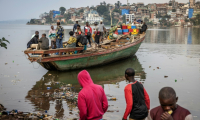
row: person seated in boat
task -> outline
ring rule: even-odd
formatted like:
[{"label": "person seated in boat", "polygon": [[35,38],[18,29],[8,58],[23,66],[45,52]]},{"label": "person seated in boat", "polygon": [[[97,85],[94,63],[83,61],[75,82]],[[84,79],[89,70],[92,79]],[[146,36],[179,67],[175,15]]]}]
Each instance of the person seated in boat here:
[{"label": "person seated in boat", "polygon": [[49,48],[49,40],[46,36],[46,34],[42,34],[42,36],[38,41],[38,50],[48,50]]},{"label": "person seated in boat", "polygon": [[147,28],[147,26],[144,21],[142,24],[142,26],[140,30],[140,34],[143,34],[141,33],[146,32]]},{"label": "person seated in boat", "polygon": [[69,32],[70,37],[68,41],[67,42],[63,42],[63,44],[66,44],[66,48],[72,48],[76,47],[76,41],[77,41],[76,37],[72,36],[74,35],[74,32],[72,31]]},{"label": "person seated in boat", "polygon": [[77,25],[77,29],[75,31],[75,35],[76,37],[82,34],[82,29],[81,31],[80,25]]},{"label": "person seated in boat", "polygon": [[31,40],[34,36],[35,38],[35,35],[38,35],[39,37],[39,31],[35,31],[35,34],[32,35]]},{"label": "person seated in boat", "polygon": [[152,109],[151,109],[147,118],[147,120],[193,120],[193,117],[189,110],[188,110],[184,108],[179,105],[177,105],[178,98],[174,89],[170,87],[165,87],[161,89],[159,93],[159,98],[160,104],[159,106]]},{"label": "person seated in boat", "polygon": [[38,44],[39,35],[35,35],[27,44],[27,48],[31,48],[31,45],[34,44]]},{"label": "person seated in boat", "polygon": [[136,19],[135,20],[134,18],[133,25],[139,24],[138,23]]}]

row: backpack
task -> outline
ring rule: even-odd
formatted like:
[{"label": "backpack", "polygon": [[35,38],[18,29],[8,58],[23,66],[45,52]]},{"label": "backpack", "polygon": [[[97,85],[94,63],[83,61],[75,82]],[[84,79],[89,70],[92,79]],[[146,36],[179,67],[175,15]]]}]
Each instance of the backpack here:
[{"label": "backpack", "polygon": [[81,44],[83,45],[87,45],[87,37],[85,36],[81,36],[80,41]]},{"label": "backpack", "polygon": [[64,31],[62,27],[59,27],[57,34],[60,35],[62,35],[63,31]]}]

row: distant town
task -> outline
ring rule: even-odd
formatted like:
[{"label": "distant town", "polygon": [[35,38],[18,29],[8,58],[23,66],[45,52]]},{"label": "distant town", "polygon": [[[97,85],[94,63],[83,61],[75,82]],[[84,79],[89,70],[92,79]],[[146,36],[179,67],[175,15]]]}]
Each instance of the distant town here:
[{"label": "distant town", "polygon": [[100,22],[102,19],[105,25],[115,25],[125,23],[127,19],[132,22],[133,22],[134,19],[139,19],[144,21],[147,25],[154,26],[164,26],[168,27],[173,26],[199,26],[200,24],[200,1],[195,2],[195,0],[189,0],[188,3],[179,3],[175,0],[171,0],[167,3],[157,4],[158,3],[153,3],[145,5],[145,4],[141,2],[139,3],[129,3],[128,0],[127,0],[127,4],[123,4],[119,1],[118,1],[114,4],[106,3],[105,1],[96,6],[75,8],[71,8],[67,9],[64,7],[60,7],[59,10],[50,10],[49,13],[45,12],[40,15],[39,16],[40,19],[32,19],[26,24],[30,25],[34,24],[41,25],[46,25],[50,24],[55,25],[58,20],[61,21],[62,26],[63,25],[71,25],[75,23],[75,21],[79,21],[79,24],[84,24],[88,21],[91,25],[95,22]]}]

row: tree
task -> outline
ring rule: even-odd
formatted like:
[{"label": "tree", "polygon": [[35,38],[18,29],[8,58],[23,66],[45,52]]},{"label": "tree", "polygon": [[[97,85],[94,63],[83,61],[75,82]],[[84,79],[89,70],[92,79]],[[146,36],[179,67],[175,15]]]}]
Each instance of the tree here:
[{"label": "tree", "polygon": [[46,23],[52,23],[52,18],[51,20],[50,16],[46,16],[45,19],[46,17]]},{"label": "tree", "polygon": [[97,12],[101,15],[102,15],[106,12],[108,12],[108,10],[106,6],[101,5],[97,7]]},{"label": "tree", "polygon": [[122,18],[124,24],[125,22],[126,24],[126,16],[124,14]]},{"label": "tree", "polygon": [[117,12],[117,13],[121,14],[121,10],[115,8],[113,11],[113,12]]},{"label": "tree", "polygon": [[185,22],[189,22],[190,21],[186,18],[185,17]]},{"label": "tree", "polygon": [[64,14],[66,10],[66,8],[64,7],[60,7],[60,9],[59,9],[61,13],[61,15],[65,15]]},{"label": "tree", "polygon": [[4,38],[0,39],[0,47],[5,47],[3,48],[7,49],[7,44],[5,42],[9,43],[10,45],[10,42],[3,37]]},{"label": "tree", "polygon": [[33,19],[31,19],[30,22],[30,24],[35,24],[35,20]]},{"label": "tree", "polygon": [[144,20],[145,23],[148,23],[149,21],[149,19],[145,17]]}]

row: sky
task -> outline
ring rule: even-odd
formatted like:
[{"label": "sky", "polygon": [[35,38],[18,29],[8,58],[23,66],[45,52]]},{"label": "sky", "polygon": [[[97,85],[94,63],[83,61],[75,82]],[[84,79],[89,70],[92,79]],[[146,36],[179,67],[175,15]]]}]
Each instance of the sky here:
[{"label": "sky", "polygon": [[[0,0],[0,21],[15,20],[25,19],[38,18],[41,13],[48,12],[51,10],[59,10],[59,9],[61,6],[67,8],[65,9],[69,9],[71,6],[72,8],[85,7],[95,5],[99,5],[101,1],[102,2],[104,1],[107,3],[115,4],[118,0]],[[152,3],[165,3],[170,1],[168,0],[129,0],[129,3],[133,3],[142,2],[145,4]],[[186,3],[190,1],[188,0],[175,0],[182,3]],[[120,1],[122,4],[126,4],[127,2],[127,0],[122,0]]]}]

